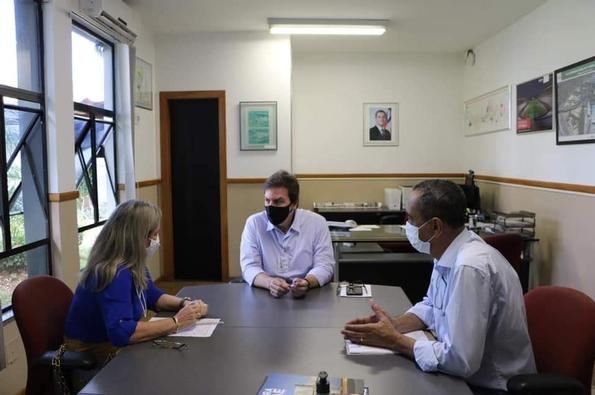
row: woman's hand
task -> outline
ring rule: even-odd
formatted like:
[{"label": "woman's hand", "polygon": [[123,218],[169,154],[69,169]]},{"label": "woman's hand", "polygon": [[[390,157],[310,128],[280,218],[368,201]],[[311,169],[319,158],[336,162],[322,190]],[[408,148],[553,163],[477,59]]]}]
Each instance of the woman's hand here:
[{"label": "woman's hand", "polygon": [[188,327],[196,323],[197,320],[208,313],[208,305],[201,300],[195,300],[191,301],[187,301],[184,305],[174,316],[177,320],[180,329]]}]

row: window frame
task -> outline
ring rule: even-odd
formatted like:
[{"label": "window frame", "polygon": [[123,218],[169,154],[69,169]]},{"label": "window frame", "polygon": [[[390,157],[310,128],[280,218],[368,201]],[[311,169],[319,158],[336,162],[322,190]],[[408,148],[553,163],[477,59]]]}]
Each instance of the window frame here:
[{"label": "window frame", "polygon": [[[4,172],[0,180],[0,194],[1,218],[0,231],[3,235],[4,243],[3,251],[0,251],[0,260],[38,249],[45,246],[46,258],[44,264],[40,266],[42,273],[52,275],[51,219],[48,190],[48,164],[46,118],[45,85],[45,63],[43,25],[43,9],[41,3],[36,2],[33,6],[35,7],[35,21],[37,40],[36,47],[28,49],[36,51],[37,65],[35,65],[39,92],[0,84],[0,147],[0,171]],[[24,142],[38,126],[40,134],[41,148],[43,169],[33,169],[32,173],[41,208],[46,214],[46,237],[13,248],[11,230],[11,219],[10,208],[21,192],[22,179],[10,198],[8,187],[8,162],[12,162],[17,155],[21,154],[25,146]],[[6,149],[6,128],[5,109],[36,114],[27,125],[27,130],[21,138],[10,158],[7,158]],[[4,102],[6,98],[38,104],[38,109],[17,104],[9,104]],[[8,305],[2,305],[2,320],[12,318],[12,305],[9,301]],[[27,263],[27,277],[30,276],[30,267]],[[39,185],[45,194],[40,194]]]},{"label": "window frame", "polygon": [[[98,32],[90,26],[86,26],[83,22],[72,20],[72,31],[78,30],[97,39],[110,46],[112,50],[111,72],[112,78],[111,82],[113,110],[73,101],[73,120],[85,121],[90,123],[84,127],[85,132],[75,139],[74,150],[74,159],[79,161],[82,168],[80,180],[75,179],[75,188],[79,191],[79,186],[83,181],[89,190],[93,206],[93,223],[80,226],[77,220],[77,230],[78,234],[105,224],[108,218],[100,219],[97,182],[97,154],[108,135],[113,134],[113,151],[114,174],[110,174],[108,168],[108,176],[113,176],[112,188],[115,204],[119,204],[118,181],[117,134],[115,101],[116,83],[115,72],[116,56],[115,45],[111,38]],[[92,144],[90,164],[86,164],[80,148],[88,133],[90,134]],[[98,145],[96,139],[96,127],[97,123],[110,125],[109,129],[102,141]],[[99,117],[110,117],[112,121],[99,121]],[[89,179],[88,174],[90,168],[93,181]],[[77,207],[77,219],[79,212]]]}]

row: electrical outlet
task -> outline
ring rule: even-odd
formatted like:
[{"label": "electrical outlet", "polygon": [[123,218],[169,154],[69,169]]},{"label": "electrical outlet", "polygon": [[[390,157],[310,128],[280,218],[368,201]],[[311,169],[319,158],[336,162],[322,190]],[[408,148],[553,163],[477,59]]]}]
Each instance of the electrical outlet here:
[{"label": "electrical outlet", "polygon": [[18,339],[14,339],[10,340],[6,345],[6,361],[7,365],[10,365],[14,363],[18,358]]}]

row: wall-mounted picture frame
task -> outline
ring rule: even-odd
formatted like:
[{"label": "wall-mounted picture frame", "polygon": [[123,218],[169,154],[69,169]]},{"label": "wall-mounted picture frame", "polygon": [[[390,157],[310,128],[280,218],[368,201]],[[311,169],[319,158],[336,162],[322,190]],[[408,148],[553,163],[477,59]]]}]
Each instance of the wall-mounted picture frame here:
[{"label": "wall-mounted picture frame", "polygon": [[553,126],[553,74],[549,73],[542,76],[520,84],[516,85],[516,128],[517,134],[522,134],[530,132],[545,131],[551,131]]},{"label": "wall-mounted picture frame", "polygon": [[465,101],[464,106],[464,127],[465,135],[468,136],[506,130],[509,130],[511,126],[510,107],[510,86],[507,85],[475,98]]},{"label": "wall-mounted picture frame", "polygon": [[363,103],[363,117],[364,121],[363,130],[363,146],[398,146],[398,120],[398,103]]},{"label": "wall-mounted picture frame", "polygon": [[152,65],[137,56],[135,65],[134,86],[134,100],[135,106],[149,110],[153,110],[152,71]]},{"label": "wall-mounted picture frame", "polygon": [[595,57],[590,58],[556,70],[554,74],[556,113],[556,145],[590,143],[595,142]]},{"label": "wall-mounted picture frame", "polygon": [[277,102],[273,101],[258,101],[254,102],[240,102],[240,150],[244,151],[253,150],[277,150]]}]

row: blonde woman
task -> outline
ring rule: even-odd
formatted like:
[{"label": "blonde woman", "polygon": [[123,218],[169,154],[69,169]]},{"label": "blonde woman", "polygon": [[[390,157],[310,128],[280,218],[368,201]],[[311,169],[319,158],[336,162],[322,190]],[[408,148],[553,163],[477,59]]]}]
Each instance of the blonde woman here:
[{"label": "blonde woman", "polygon": [[[107,221],[98,236],[89,256],[88,262],[75,293],[65,325],[65,343],[67,349],[75,351],[90,351],[95,354],[100,364],[105,361],[120,347],[148,340],[173,333],[178,330],[195,324],[197,319],[207,314],[208,308],[207,304],[200,300],[189,300],[166,294],[154,285],[146,266],[146,261],[159,247],[159,236],[161,212],[159,208],[151,203],[137,200],[129,200],[119,205]],[[147,309],[177,311],[170,319],[147,321],[141,320],[147,315]]]}]

